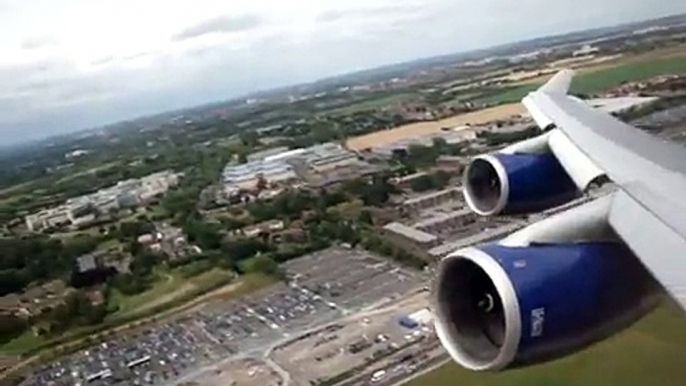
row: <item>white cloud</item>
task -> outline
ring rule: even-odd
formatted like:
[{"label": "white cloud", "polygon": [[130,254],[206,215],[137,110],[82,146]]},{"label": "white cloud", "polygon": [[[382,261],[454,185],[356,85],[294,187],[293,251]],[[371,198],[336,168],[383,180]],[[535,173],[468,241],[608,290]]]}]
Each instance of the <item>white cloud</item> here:
[{"label": "white cloud", "polygon": [[293,0],[289,1],[249,0],[147,0],[58,0],[0,1],[0,103],[0,142],[14,141],[82,128],[166,109],[233,97],[244,93],[415,58],[461,51],[532,37],[647,18],[686,10],[686,4],[669,0],[655,0],[649,4],[639,0],[607,0],[601,4],[591,0],[564,1],[560,0],[426,0]]}]

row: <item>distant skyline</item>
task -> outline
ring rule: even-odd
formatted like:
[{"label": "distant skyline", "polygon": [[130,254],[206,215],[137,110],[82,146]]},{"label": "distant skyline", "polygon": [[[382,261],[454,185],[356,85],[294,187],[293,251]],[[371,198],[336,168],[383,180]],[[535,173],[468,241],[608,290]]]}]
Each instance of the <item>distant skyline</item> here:
[{"label": "distant skyline", "polygon": [[14,1],[0,0],[0,95],[0,146],[76,131],[150,114],[232,98],[250,93],[415,59],[467,51],[517,41],[643,20],[686,12],[686,2],[667,0],[607,0],[602,2],[587,0],[566,1],[552,0],[433,0],[429,1],[395,0],[293,0],[289,1],[243,0],[226,1],[208,0],[179,1],[149,0],[46,0]]}]

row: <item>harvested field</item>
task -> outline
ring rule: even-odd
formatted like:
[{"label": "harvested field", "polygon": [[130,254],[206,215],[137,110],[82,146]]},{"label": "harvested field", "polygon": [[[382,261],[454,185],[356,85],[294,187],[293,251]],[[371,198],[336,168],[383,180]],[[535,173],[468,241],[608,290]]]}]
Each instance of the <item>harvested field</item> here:
[{"label": "harvested field", "polygon": [[444,119],[435,121],[419,122],[401,126],[393,129],[381,131],[351,138],[346,143],[348,147],[353,150],[360,151],[369,149],[374,146],[380,146],[397,141],[438,132],[445,128],[452,128],[469,124],[474,125],[478,125],[497,120],[507,119],[507,118],[525,113],[524,107],[518,103],[513,103],[467,113]]}]

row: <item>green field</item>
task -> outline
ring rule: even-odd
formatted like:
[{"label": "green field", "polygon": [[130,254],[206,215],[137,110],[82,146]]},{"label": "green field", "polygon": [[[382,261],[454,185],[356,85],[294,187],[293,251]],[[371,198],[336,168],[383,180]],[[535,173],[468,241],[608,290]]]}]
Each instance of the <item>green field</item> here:
[{"label": "green field", "polygon": [[0,346],[0,355],[7,356],[16,356],[40,347],[46,344],[48,341],[44,336],[37,336],[33,333],[32,329],[28,329],[21,335]]},{"label": "green field", "polygon": [[530,85],[525,85],[507,89],[505,91],[489,96],[482,98],[477,99],[476,102],[485,104],[494,105],[516,102],[518,102],[523,98],[530,92],[536,90],[541,84],[528,84]]},{"label": "green field", "polygon": [[109,305],[118,307],[118,311],[108,316],[108,319],[115,319],[143,311],[160,305],[169,302],[177,301],[182,298],[189,297],[193,294],[203,293],[207,290],[229,282],[234,277],[233,273],[216,268],[190,278],[184,278],[180,271],[160,272],[156,273],[156,277],[152,288],[142,293],[131,296],[126,296],[116,290],[112,290],[109,301]]},{"label": "green field", "polygon": [[326,114],[335,115],[347,115],[354,114],[358,112],[366,111],[387,106],[410,101],[417,98],[412,94],[408,94],[403,93],[399,94],[385,96],[374,98],[361,102],[354,103],[347,106],[342,107],[330,110]]},{"label": "green field", "polygon": [[686,56],[682,56],[655,60],[655,61],[631,63],[620,65],[616,67],[588,73],[582,74],[575,78],[572,87],[572,92],[585,94],[594,93],[609,89],[620,85],[626,82],[639,81],[666,74],[673,74],[686,73]]},{"label": "green field", "polygon": [[447,386],[451,385],[468,386],[573,386],[579,385],[600,386],[636,386],[655,385],[666,386],[686,384],[686,320],[679,310],[663,306],[629,329],[584,351],[560,360],[532,367],[496,373],[477,373],[465,370],[451,363],[412,381],[406,386]]},{"label": "green field", "polygon": [[[675,74],[686,73],[686,56],[661,59],[650,61],[633,62],[606,69],[580,74],[575,77],[572,86],[572,93],[590,94],[600,92],[620,85],[626,82],[639,81],[666,74]],[[500,93],[476,100],[481,103],[496,104],[518,102],[529,93],[537,88],[542,84],[528,84],[508,89]]]}]

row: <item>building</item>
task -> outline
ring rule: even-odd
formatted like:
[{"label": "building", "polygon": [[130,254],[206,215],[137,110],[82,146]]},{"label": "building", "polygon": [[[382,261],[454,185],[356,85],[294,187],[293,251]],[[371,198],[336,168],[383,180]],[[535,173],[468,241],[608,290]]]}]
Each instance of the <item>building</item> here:
[{"label": "building", "polygon": [[55,308],[63,303],[65,298],[71,291],[62,280],[54,280],[41,285],[31,285],[25,289],[22,293],[13,293],[0,297],[0,314],[8,314],[26,318],[38,316]]},{"label": "building", "polygon": [[437,261],[455,251],[466,247],[483,243],[501,238],[521,228],[526,225],[524,222],[515,222],[511,223],[503,224],[493,228],[476,228],[471,230],[471,235],[457,239],[453,241],[446,242],[429,250],[428,253],[432,260]]},{"label": "building", "polygon": [[281,220],[277,220],[275,219],[252,225],[247,226],[238,230],[237,232],[247,237],[256,237],[260,235],[267,235],[283,230],[285,226],[284,222]]},{"label": "building", "polygon": [[581,47],[573,52],[572,55],[574,57],[587,56],[599,53],[601,51],[598,47],[590,45],[591,44],[586,44]]},{"label": "building", "polygon": [[282,160],[266,160],[254,161],[239,165],[227,165],[222,174],[222,182],[224,186],[224,191],[226,195],[233,195],[241,191],[250,191],[257,190],[260,180],[272,185],[277,184],[287,184],[299,180],[299,178],[295,171],[294,167]]},{"label": "building", "polygon": [[247,156],[247,161],[250,162],[261,161],[273,156],[287,152],[290,148],[283,146],[285,147],[279,147],[271,148],[264,150],[252,153]]},{"label": "building", "polygon": [[358,158],[356,154],[335,143],[325,143],[306,148],[288,150],[284,148],[278,148],[251,154],[248,158],[249,162],[239,165],[227,165],[222,174],[222,181],[225,195],[231,196],[239,193],[257,190],[258,184],[262,181],[269,185],[276,185],[291,186],[296,182],[316,176],[324,176],[362,163]]},{"label": "building", "polygon": [[433,146],[435,139],[443,139],[447,144],[452,145],[473,141],[477,139],[477,134],[480,128],[473,128],[469,126],[460,126],[458,127],[445,129],[439,132],[402,139],[392,142],[383,144],[378,146],[371,146],[370,151],[374,154],[385,157],[390,157],[396,154],[408,151],[410,147],[414,145],[429,146]]},{"label": "building", "polygon": [[415,223],[412,227],[421,231],[433,234],[441,234],[448,233],[454,230],[468,226],[475,223],[478,217],[471,209],[467,208],[456,210],[449,208],[442,207],[429,210],[422,212],[419,221]]},{"label": "building", "polygon": [[416,180],[423,177],[430,176],[429,172],[422,171],[424,172],[419,172],[400,177],[395,177],[390,179],[390,183],[399,187],[406,188],[410,187],[411,183]]},{"label": "building", "polygon": [[56,208],[47,209],[37,213],[26,216],[25,221],[28,230],[32,232],[38,232],[47,229],[70,224],[72,215],[70,213],[68,207],[58,207]]},{"label": "building", "polygon": [[349,166],[358,162],[359,160],[356,154],[342,147],[341,145],[333,143],[325,143],[320,145],[316,145],[309,148],[301,155],[305,164],[309,166],[315,173],[325,173],[337,168]]},{"label": "building", "polygon": [[586,102],[597,109],[610,114],[620,114],[626,112],[635,108],[639,108],[655,102],[660,98],[654,97],[645,97],[623,96],[625,97],[601,98],[591,99]]},{"label": "building", "polygon": [[453,201],[462,199],[461,189],[455,188],[449,188],[443,190],[426,194],[415,196],[406,200],[402,204],[402,210],[408,213],[416,213],[424,209],[425,209],[437,206]]},{"label": "building", "polygon": [[163,253],[168,256],[170,260],[176,260],[186,258],[190,256],[197,255],[202,253],[202,249],[198,246],[189,244],[186,236],[181,228],[172,226],[165,223],[157,223],[154,234],[143,235],[137,240],[142,244],[154,251]]},{"label": "building", "polygon": [[105,188],[93,193],[68,199],[65,203],[57,207],[45,209],[25,217],[25,222],[29,231],[38,232],[46,229],[64,226],[85,226],[96,220],[96,214],[106,214],[124,208],[136,207],[144,204],[155,198],[159,197],[171,188],[178,185],[180,175],[171,171],[162,171],[137,179],[132,179],[118,182],[116,185]]},{"label": "building", "polygon": [[406,247],[418,251],[422,251],[424,255],[427,250],[440,244],[439,237],[397,222],[392,222],[383,227],[385,234],[396,241],[397,243]]},{"label": "building", "polygon": [[440,155],[436,161],[436,166],[440,168],[455,169],[461,169],[467,166],[472,159],[468,157],[445,155]]}]

